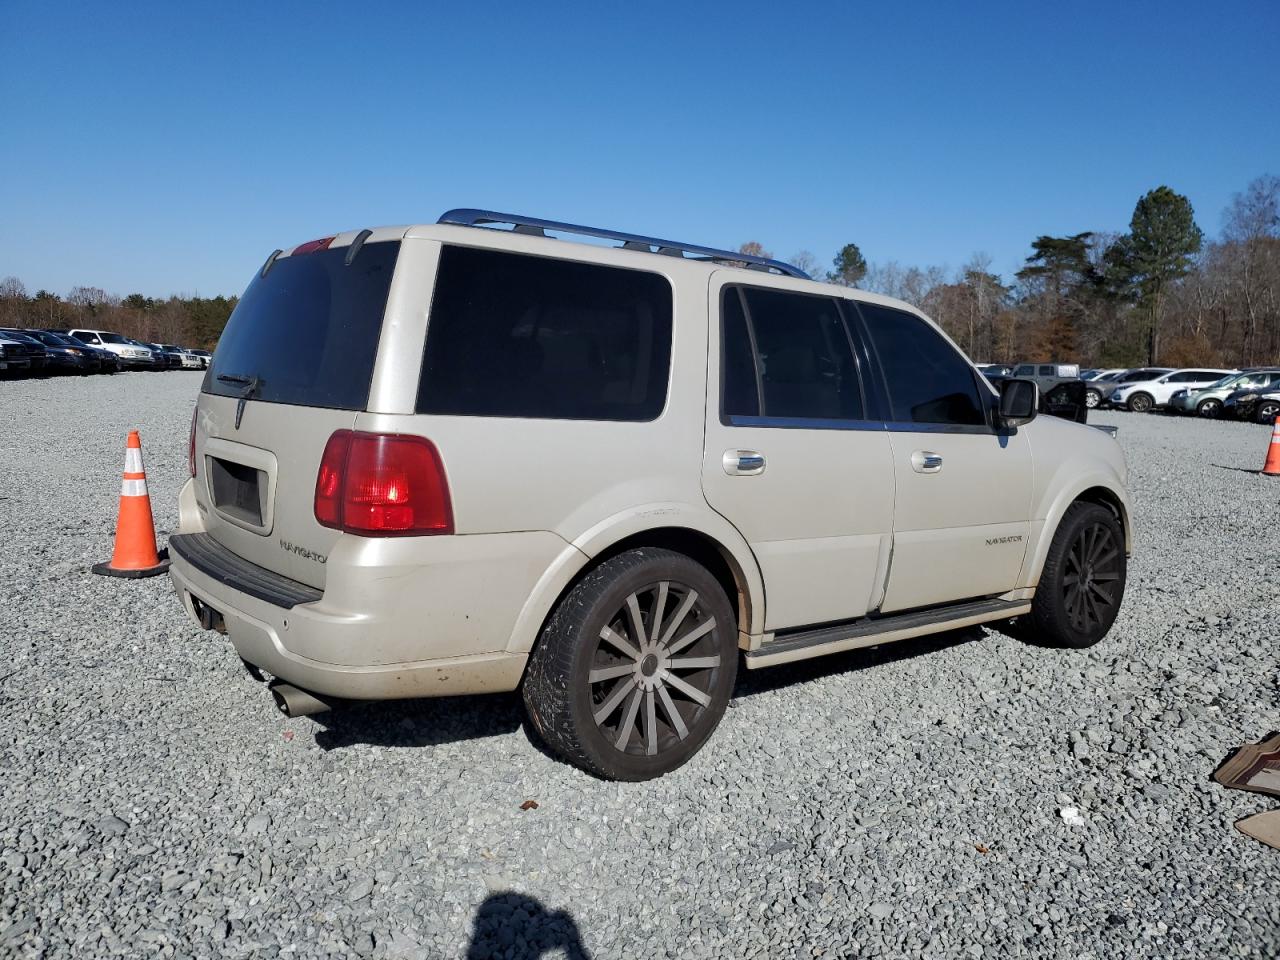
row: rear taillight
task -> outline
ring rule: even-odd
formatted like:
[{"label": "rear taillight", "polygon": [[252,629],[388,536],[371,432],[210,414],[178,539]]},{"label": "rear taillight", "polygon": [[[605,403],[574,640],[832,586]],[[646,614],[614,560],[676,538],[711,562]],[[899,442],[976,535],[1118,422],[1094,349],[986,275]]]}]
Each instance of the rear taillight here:
[{"label": "rear taillight", "polygon": [[327,442],[317,476],[314,504],[315,519],[324,526],[366,536],[450,534],[455,530],[446,475],[436,447],[427,439],[414,436],[341,430],[334,433]]},{"label": "rear taillight", "polygon": [[198,407],[193,413],[189,436],[189,468],[190,476],[194,478],[196,475],[196,456],[195,452],[196,430],[196,426],[198,411]]}]

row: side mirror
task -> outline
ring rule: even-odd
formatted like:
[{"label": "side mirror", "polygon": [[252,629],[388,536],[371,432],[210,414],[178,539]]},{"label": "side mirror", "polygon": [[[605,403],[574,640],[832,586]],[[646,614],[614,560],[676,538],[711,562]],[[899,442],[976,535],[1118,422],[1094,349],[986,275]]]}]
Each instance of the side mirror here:
[{"label": "side mirror", "polygon": [[1023,379],[1005,379],[1000,383],[999,415],[999,425],[1003,427],[1016,427],[1029,422],[1037,416],[1039,402],[1039,387],[1034,381]]}]

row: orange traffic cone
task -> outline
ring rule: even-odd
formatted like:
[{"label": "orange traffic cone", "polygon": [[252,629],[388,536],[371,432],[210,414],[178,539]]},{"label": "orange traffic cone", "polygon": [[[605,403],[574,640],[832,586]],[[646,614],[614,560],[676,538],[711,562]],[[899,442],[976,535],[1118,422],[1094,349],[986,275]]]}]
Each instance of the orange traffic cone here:
[{"label": "orange traffic cone", "polygon": [[169,561],[157,552],[153,519],[143,463],[139,433],[135,430],[128,435],[124,470],[113,556],[110,562],[95,564],[92,569],[94,573],[125,578],[141,578],[163,573],[168,569]]},{"label": "orange traffic cone", "polygon": [[1261,473],[1270,476],[1280,476],[1280,417],[1278,417],[1274,424],[1266,458]]}]

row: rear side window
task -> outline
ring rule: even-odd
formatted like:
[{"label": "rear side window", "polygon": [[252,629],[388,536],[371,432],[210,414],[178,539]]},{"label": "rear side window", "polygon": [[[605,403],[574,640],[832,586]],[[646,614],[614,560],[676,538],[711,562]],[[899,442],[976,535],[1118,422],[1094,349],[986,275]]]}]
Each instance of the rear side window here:
[{"label": "rear side window", "polygon": [[1034,376],[1035,374],[1035,367],[1032,365],[1020,365],[1015,371],[1015,376],[1019,377]]},{"label": "rear side window", "polygon": [[1039,375],[1045,377],[1051,377],[1055,375],[1055,367],[1051,365],[1043,365],[1039,367]]},{"label": "rear side window", "polygon": [[946,340],[924,321],[909,313],[869,303],[859,303],[858,307],[864,318],[881,365],[890,397],[893,420],[902,423],[926,423],[981,426],[986,424],[986,414],[971,367]]},{"label": "rear side window", "polygon": [[726,287],[722,295],[723,388],[722,413],[726,416],[760,416],[789,419],[859,420],[864,418],[862,391],[850,342],[835,299],[754,287]]},{"label": "rear side window", "polygon": [[350,265],[345,264],[348,247],[278,258],[264,276],[257,275],[233,312],[222,335],[205,380],[206,393],[240,397],[252,386],[252,399],[285,404],[360,411],[366,406],[388,293],[400,245],[399,241],[366,243]]},{"label": "rear side window", "polygon": [[672,294],[669,282],[657,274],[606,266],[447,245],[442,251],[430,315],[416,409],[419,413],[575,420],[642,421],[654,420],[665,406],[671,349]]}]

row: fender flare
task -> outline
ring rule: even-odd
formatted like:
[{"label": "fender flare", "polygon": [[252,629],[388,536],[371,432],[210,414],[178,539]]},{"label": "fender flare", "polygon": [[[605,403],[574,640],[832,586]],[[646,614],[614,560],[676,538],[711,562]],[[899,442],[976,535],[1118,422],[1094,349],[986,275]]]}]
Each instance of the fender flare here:
[{"label": "fender flare", "polygon": [[1123,485],[1116,476],[1107,472],[1097,471],[1081,477],[1074,477],[1070,484],[1062,488],[1055,494],[1043,520],[1033,522],[1041,523],[1041,531],[1034,550],[1027,555],[1019,581],[1022,586],[1034,588],[1038,583],[1046,561],[1049,548],[1060,523],[1070,505],[1092,490],[1101,491],[1118,505],[1125,541],[1126,555],[1131,555],[1133,547],[1132,518],[1132,508]]},{"label": "fender flare", "polygon": [[738,530],[718,514],[681,502],[661,502],[637,506],[615,514],[584,531],[567,544],[542,574],[518,615],[506,648],[508,652],[526,654],[531,650],[544,623],[568,585],[599,556],[621,541],[645,532],[675,529],[699,534],[711,541],[720,549],[745,595],[747,617],[740,632],[754,635],[763,632],[765,596],[763,578],[754,555]]}]

